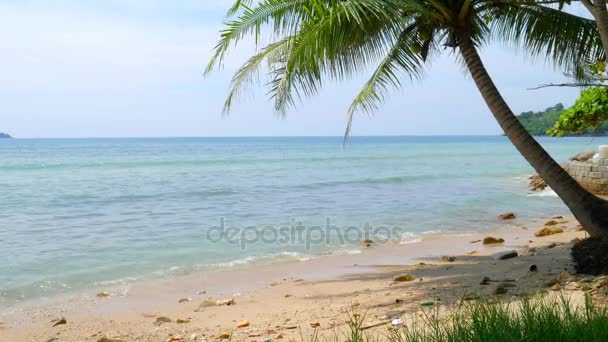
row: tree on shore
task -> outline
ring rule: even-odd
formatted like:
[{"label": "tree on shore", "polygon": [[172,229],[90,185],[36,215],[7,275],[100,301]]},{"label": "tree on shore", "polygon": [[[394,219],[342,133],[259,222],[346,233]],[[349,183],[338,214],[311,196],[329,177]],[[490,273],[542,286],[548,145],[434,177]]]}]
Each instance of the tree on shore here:
[{"label": "tree on shore", "polygon": [[[515,147],[558,195],[592,236],[608,237],[608,203],[585,190],[563,169],[525,129],[504,100],[484,66],[477,49],[493,40],[506,41],[523,48],[529,55],[548,59],[566,70],[573,70],[587,61],[599,58],[604,52],[595,22],[544,6],[534,1],[500,0],[261,0],[237,0],[228,13],[229,17],[206,72],[210,72],[220,65],[232,47],[246,37],[253,36],[257,44],[268,29],[275,40],[262,48],[235,73],[224,109],[229,111],[233,103],[247,86],[255,83],[262,68],[270,79],[268,83],[276,111],[283,115],[301,98],[309,97],[317,93],[325,80],[343,80],[373,64],[375,68],[369,79],[351,104],[345,137],[349,135],[354,115],[357,111],[374,112],[386,97],[389,90],[401,87],[403,82],[423,77],[425,65],[444,50],[452,52],[466,67],[491,112]],[[447,100],[451,94],[437,94]]]}]

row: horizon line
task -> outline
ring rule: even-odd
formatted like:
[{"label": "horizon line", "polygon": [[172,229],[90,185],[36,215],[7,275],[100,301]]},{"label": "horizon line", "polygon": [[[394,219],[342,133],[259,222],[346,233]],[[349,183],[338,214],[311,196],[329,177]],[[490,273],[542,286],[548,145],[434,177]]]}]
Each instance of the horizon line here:
[{"label": "horizon line", "polygon": [[[11,138],[5,140],[24,140],[49,139],[47,140],[60,139],[115,139],[210,139],[241,138],[339,138],[344,139],[343,135],[268,135],[249,135],[239,136],[235,135],[223,136],[100,136],[78,137],[63,137],[59,136],[51,137],[17,137],[11,135]],[[384,137],[480,137],[501,136],[505,135],[502,133],[497,133],[493,134],[407,134],[385,135],[352,135],[348,138]]]}]

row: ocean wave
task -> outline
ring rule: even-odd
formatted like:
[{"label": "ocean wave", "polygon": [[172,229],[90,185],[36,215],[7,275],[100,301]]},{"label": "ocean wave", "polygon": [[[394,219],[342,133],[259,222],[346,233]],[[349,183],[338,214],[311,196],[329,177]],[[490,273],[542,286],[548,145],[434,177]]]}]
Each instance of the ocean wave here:
[{"label": "ocean wave", "polygon": [[257,263],[269,262],[281,260],[286,260],[307,261],[313,258],[311,256],[296,252],[282,251],[283,252],[274,253],[266,255],[258,256],[250,256],[243,258],[232,260],[227,262],[223,262],[211,264],[200,265],[200,268],[231,268],[236,266],[240,266]]},{"label": "ocean wave", "polygon": [[558,196],[551,188],[547,187],[547,188],[541,191],[528,194],[527,197],[558,197]]},{"label": "ocean wave", "polygon": [[408,176],[393,176],[378,178],[368,178],[348,180],[340,180],[332,181],[320,182],[305,184],[290,186],[290,188],[311,189],[316,189],[328,187],[347,185],[368,184],[392,184],[401,183],[412,182],[420,180],[437,178],[441,178],[440,176],[424,175],[412,175]]}]

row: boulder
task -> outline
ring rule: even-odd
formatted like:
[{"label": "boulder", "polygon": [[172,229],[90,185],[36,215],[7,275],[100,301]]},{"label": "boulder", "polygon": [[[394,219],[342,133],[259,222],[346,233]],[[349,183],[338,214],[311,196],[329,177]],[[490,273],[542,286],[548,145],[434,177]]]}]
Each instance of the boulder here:
[{"label": "boulder", "polygon": [[530,190],[537,191],[541,191],[547,188],[547,184],[542,178],[540,175],[535,175],[530,177],[530,181],[529,186]]},{"label": "boulder", "polygon": [[588,150],[577,154],[571,157],[570,160],[573,161],[586,162],[590,160],[598,153],[595,151]]}]

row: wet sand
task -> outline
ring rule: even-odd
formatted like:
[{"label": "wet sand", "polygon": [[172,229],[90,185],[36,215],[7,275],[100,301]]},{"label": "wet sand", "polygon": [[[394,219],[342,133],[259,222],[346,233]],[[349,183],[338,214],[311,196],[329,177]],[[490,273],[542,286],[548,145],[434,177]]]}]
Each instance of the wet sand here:
[{"label": "wet sand", "polygon": [[[132,341],[192,341],[218,340],[222,334],[230,334],[233,341],[285,340],[307,338],[317,328],[322,335],[331,336],[344,326],[347,311],[354,309],[366,313],[366,324],[382,324],[374,329],[383,329],[387,319],[396,315],[409,316],[417,313],[421,303],[431,302],[449,307],[470,293],[492,295],[500,281],[507,280],[514,285],[505,296],[547,291],[547,283],[564,271],[573,272],[569,255],[572,239],[584,237],[585,233],[576,230],[577,222],[570,217],[558,220],[565,233],[540,238],[533,236],[550,217],[544,217],[535,222],[504,221],[504,226],[496,230],[469,234],[429,235],[414,243],[384,245],[362,248],[360,254],[326,255],[304,261],[291,261],[174,277],[118,287],[96,289],[72,295],[32,301],[0,310],[0,341],[96,341],[103,337]],[[510,260],[496,260],[492,254],[516,249],[520,255]],[[485,246],[479,241],[487,236],[504,237],[506,243]],[[202,302],[234,299],[235,305],[199,307]],[[394,277],[410,273],[416,280],[408,282],[393,282]],[[64,316],[67,323],[53,327],[50,321]],[[159,317],[168,317],[172,322],[154,324]],[[249,321],[249,327],[237,328],[238,322]],[[479,285],[484,277],[493,279],[488,285]],[[111,296],[100,298],[95,295],[103,290]],[[531,264],[537,265],[539,272],[528,272]],[[454,256],[456,261],[451,262],[441,256]]]}]

